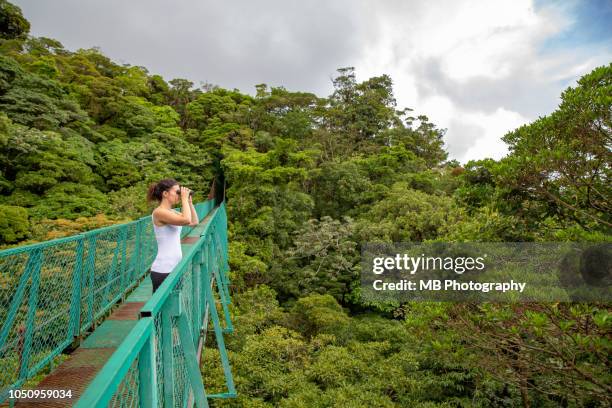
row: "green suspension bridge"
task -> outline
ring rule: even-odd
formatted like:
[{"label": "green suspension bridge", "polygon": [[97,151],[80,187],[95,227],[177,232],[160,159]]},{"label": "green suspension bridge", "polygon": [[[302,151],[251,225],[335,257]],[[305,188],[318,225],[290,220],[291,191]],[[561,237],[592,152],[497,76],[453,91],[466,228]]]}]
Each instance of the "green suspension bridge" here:
[{"label": "green suspension bridge", "polygon": [[[0,405],[23,407],[50,407],[73,406],[80,408],[109,407],[207,407],[209,398],[231,398],[237,396],[223,336],[233,332],[228,306],[230,302],[226,202],[216,205],[213,199],[195,205],[201,223],[193,227],[183,227],[181,237],[183,258],[154,294],[148,272],[157,251],[150,215],[129,223],[111,226],[64,238],[0,251]],[[199,367],[211,321],[226,380],[227,393],[207,394]],[[63,352],[70,355],[35,386],[28,386],[28,381],[54,362],[56,357]]]}]

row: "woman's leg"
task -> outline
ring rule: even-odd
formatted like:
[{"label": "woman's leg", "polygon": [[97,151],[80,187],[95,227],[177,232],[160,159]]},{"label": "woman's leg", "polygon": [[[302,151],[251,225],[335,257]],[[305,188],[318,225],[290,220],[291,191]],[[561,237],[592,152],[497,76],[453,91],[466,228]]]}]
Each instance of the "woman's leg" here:
[{"label": "woman's leg", "polygon": [[170,274],[166,273],[161,273],[153,271],[152,270],[150,274],[153,286],[153,293],[156,293],[155,292],[162,283],[167,277]]}]

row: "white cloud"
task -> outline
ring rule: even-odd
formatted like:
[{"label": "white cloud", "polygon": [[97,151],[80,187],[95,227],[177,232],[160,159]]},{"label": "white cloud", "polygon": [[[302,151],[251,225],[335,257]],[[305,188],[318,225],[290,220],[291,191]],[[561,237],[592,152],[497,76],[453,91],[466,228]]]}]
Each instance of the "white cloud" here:
[{"label": "white cloud", "polygon": [[447,128],[446,143],[451,157],[462,162],[488,157],[499,158],[506,154],[508,148],[500,139],[505,133],[552,111],[557,105],[563,88],[609,58],[609,54],[589,55],[592,50],[559,50],[553,54],[543,55],[540,50],[543,42],[574,24],[568,8],[547,6],[536,12],[531,0],[457,0],[450,2],[426,2],[415,4],[411,2],[393,2],[371,9],[379,22],[378,35],[373,36],[356,66],[360,68],[361,79],[387,72],[394,80],[396,96],[399,105],[416,108],[417,113],[424,113],[440,127]]},{"label": "white cloud", "polygon": [[508,153],[507,145],[500,140],[501,136],[527,122],[528,119],[515,112],[509,111],[499,107],[493,114],[473,113],[463,116],[463,121],[476,127],[480,127],[483,131],[482,135],[473,140],[473,143],[462,156],[467,159],[477,159],[489,157],[495,159],[500,159]]},{"label": "white cloud", "polygon": [[383,74],[392,76],[398,106],[414,108],[416,114],[426,114],[438,127],[447,128],[446,142],[451,158],[462,161],[503,155],[506,147],[500,139],[507,131],[554,111],[564,88],[595,67],[609,62],[612,54],[609,46],[585,44],[549,49],[542,46],[578,23],[574,11],[585,4],[579,0],[554,1],[535,8],[532,0],[450,0],[433,2],[396,0],[348,0],[292,2],[277,0],[217,2],[210,0],[186,0],[169,4],[166,0],[109,0],[105,2],[14,0],[31,21],[33,34],[57,38],[69,48],[98,46],[113,59],[135,65],[144,65],[153,73],[161,73],[165,78],[184,77],[197,83],[204,81],[253,93],[255,84],[264,82],[292,90],[309,91],[324,96],[332,92],[331,79],[338,67],[355,66],[358,81]]},{"label": "white cloud", "polygon": [[421,110],[428,112],[435,112],[435,123],[446,123],[448,130],[445,136],[445,144],[451,158],[462,158],[462,163],[471,159],[491,158],[499,159],[507,154],[507,145],[500,140],[501,136],[527,122],[529,120],[518,113],[502,108],[498,108],[492,113],[465,110],[455,104],[448,98],[439,95],[425,99]]}]

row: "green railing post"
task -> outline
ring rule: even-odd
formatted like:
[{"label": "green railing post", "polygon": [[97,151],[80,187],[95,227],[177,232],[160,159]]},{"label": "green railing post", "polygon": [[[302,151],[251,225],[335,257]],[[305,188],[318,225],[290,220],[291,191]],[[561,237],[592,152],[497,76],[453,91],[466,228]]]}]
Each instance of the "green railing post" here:
[{"label": "green railing post", "polygon": [[[209,305],[210,314],[212,318],[215,336],[220,354],[225,377],[228,388],[228,394],[235,395],[236,392],[229,362],[223,336],[223,331],[221,327],[214,296],[212,289],[207,287],[206,294],[206,298]],[[210,282],[210,274],[205,281]],[[212,395],[208,397],[215,397],[218,395]]]},{"label": "green railing post", "polygon": [[229,294],[225,292],[223,282],[220,277],[219,268],[219,254],[216,250],[215,240],[213,241],[212,250],[214,255],[213,260],[212,271],[214,275],[218,290],[220,301],[222,308],[226,327],[222,330],[226,333],[233,333],[233,328],[230,316],[228,305],[226,298],[229,297]]},{"label": "green railing post", "polygon": [[32,339],[34,331],[36,313],[38,301],[38,292],[40,281],[40,274],[42,263],[43,254],[41,249],[37,249],[32,252],[30,256],[34,257],[33,268],[31,275],[32,280],[32,284],[30,288],[28,307],[28,313],[25,331],[25,340],[21,355],[21,364],[19,376],[20,380],[28,377],[28,370],[31,351]]},{"label": "green railing post", "polygon": [[81,277],[83,269],[83,263],[85,240],[83,236],[78,242],[76,253],[76,260],[73,274],[72,287],[72,294],[70,312],[70,329],[68,333],[68,339],[78,337],[80,333],[81,309]]},{"label": "green railing post", "polygon": [[91,235],[89,239],[87,262],[86,266],[87,270],[88,293],[87,301],[88,303],[88,316],[87,324],[93,324],[94,304],[95,280],[95,265],[96,251],[97,235]]},{"label": "green railing post", "polygon": [[128,228],[127,224],[122,227],[121,232],[121,244],[122,249],[120,275],[121,276],[120,281],[120,288],[122,292],[125,292],[127,285],[126,283],[128,280],[126,275],[127,271],[127,267],[126,263],[127,259],[127,244]]},{"label": "green railing post", "polygon": [[164,406],[167,408],[174,408],[174,378],[173,369],[174,365],[173,350],[173,331],[172,320],[169,308],[169,303],[160,311],[162,322],[162,331],[161,335],[163,378],[164,400]]},{"label": "green railing post", "polygon": [[192,263],[192,274],[191,278],[192,286],[192,320],[191,325],[193,333],[192,334],[194,339],[197,339],[199,336],[199,327],[201,319],[199,298],[201,297],[201,289],[199,285],[200,280],[198,278],[201,272],[200,257],[201,250],[198,250],[195,254]]},{"label": "green railing post", "polygon": [[219,269],[220,269],[219,276],[221,284],[222,283],[224,294],[224,300],[227,304],[231,304],[229,292],[229,285],[226,273],[225,272],[225,249],[219,236],[215,228],[215,236],[214,234],[215,242],[215,253],[216,257],[215,259]]},{"label": "green railing post", "polygon": [[208,239],[204,237],[204,241],[200,251],[201,266],[200,267],[200,277],[199,275],[201,289],[200,300],[202,317],[200,321],[200,331],[205,337],[206,333],[202,332],[207,328],[207,321],[205,320],[206,314],[206,293],[208,289],[210,282],[206,281],[206,271],[208,267],[208,251],[206,250],[207,246]]},{"label": "green railing post", "polygon": [[[223,238],[222,240],[224,257],[224,261],[225,271],[229,273],[229,264],[228,255],[229,257],[228,236],[227,215],[225,207],[225,203],[221,203],[220,209],[222,213],[221,220],[221,229]],[[225,277],[228,285],[231,283],[229,278],[229,274]]]},{"label": "green railing post", "polygon": [[172,314],[176,319],[178,332],[181,345],[183,347],[185,364],[187,371],[187,376],[194,394],[195,403],[198,408],[208,408],[208,403],[198,362],[191,330],[185,312],[181,310],[181,306],[180,293],[174,293],[171,295],[174,299],[169,302],[172,306]]},{"label": "green railing post", "polygon": [[155,360],[154,334],[155,332],[153,324],[153,331],[146,342],[144,344],[138,358],[139,392],[140,408],[157,408],[158,403],[157,396],[157,380]]},{"label": "green railing post", "polygon": [[108,270],[106,274],[106,280],[104,288],[103,299],[104,303],[109,301],[109,294],[112,280],[114,279],[115,272],[117,268],[120,246],[120,242],[117,242],[114,252],[113,258],[111,263],[111,267]]},{"label": "green railing post", "polygon": [[[146,236],[150,239],[145,239],[145,248],[143,258],[144,266],[143,264],[143,274],[145,269],[149,267],[153,257],[154,249],[152,248],[157,248],[153,231],[149,231],[151,233]],[[143,236],[145,235],[145,231],[150,226],[152,227],[152,222],[149,216],[146,220],[147,223],[143,229]]]},{"label": "green railing post", "polygon": [[127,241],[132,243],[129,246],[130,250],[130,254],[127,269],[127,285],[126,290],[132,286],[136,282],[138,274],[137,275],[138,261],[138,241],[137,237],[138,233],[138,221],[132,223],[134,230],[133,239]]},{"label": "green railing post", "polygon": [[9,335],[20,306],[23,299],[25,290],[30,276],[33,269],[34,260],[33,253],[30,253],[29,257],[21,277],[16,291],[11,302],[6,320],[3,325],[2,330],[0,333],[0,348],[4,347]]},{"label": "green railing post", "polygon": [[139,277],[142,272],[142,262],[143,264],[142,255],[142,227],[143,221],[138,219],[136,226],[136,241],[135,243],[136,259],[134,275],[134,278]]}]

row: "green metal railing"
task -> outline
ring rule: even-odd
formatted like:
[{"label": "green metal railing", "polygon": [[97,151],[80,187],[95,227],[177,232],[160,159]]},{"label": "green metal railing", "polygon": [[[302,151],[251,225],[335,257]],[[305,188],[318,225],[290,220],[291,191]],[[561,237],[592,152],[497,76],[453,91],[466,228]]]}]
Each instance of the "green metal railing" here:
[{"label": "green metal railing", "polygon": [[[0,251],[0,402],[6,401],[10,388],[18,388],[52,361],[59,354],[92,327],[115,303],[124,298],[148,270],[156,254],[157,249],[150,216],[129,223],[111,226],[64,238]],[[214,201],[210,200],[195,205],[200,220],[214,208]],[[189,234],[193,228],[183,227],[182,236]]]},{"label": "green metal railing", "polygon": [[[139,321],[75,404],[76,408],[104,407],[108,406],[173,407],[208,407],[207,398],[235,398],[236,393],[222,333],[233,331],[227,306],[230,302],[228,288],[227,230],[225,206],[224,202],[211,212],[209,221],[189,235],[198,238],[184,254],[181,261],[141,310]],[[202,348],[206,339],[208,320],[213,322],[214,330],[228,389],[226,393],[206,395],[199,366]],[[216,298],[217,294],[225,319],[225,330],[221,324]]]}]

